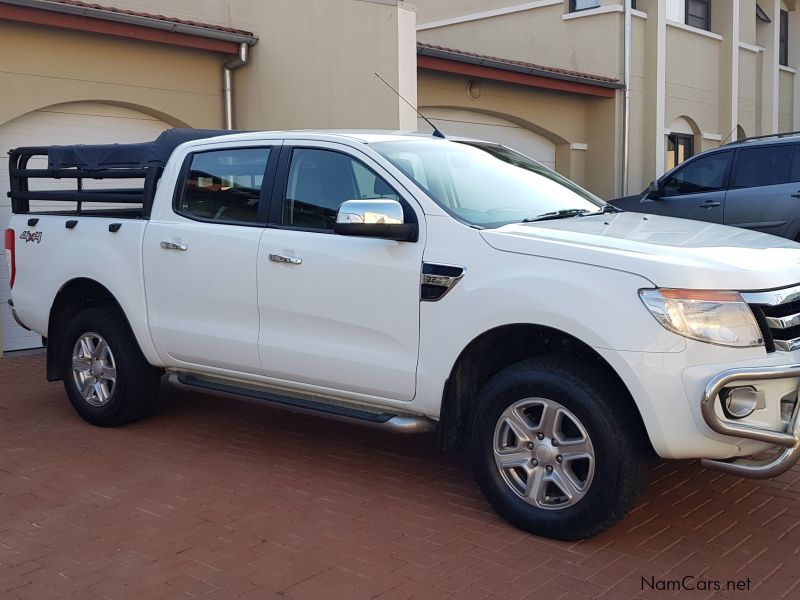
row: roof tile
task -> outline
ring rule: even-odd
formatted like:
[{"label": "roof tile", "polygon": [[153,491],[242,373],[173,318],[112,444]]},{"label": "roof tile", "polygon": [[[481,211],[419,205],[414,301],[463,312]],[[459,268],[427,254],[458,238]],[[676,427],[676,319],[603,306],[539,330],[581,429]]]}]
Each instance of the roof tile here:
[{"label": "roof tile", "polygon": [[426,50],[438,51],[450,55],[460,61],[513,71],[527,71],[532,70],[548,72],[561,77],[578,78],[608,84],[620,84],[619,80],[615,78],[536,64],[523,61],[501,58],[424,43],[417,43],[418,53],[422,53]]},{"label": "roof tile", "polygon": [[200,22],[135,11],[108,6],[85,2],[78,0],[49,0],[53,3],[100,10],[121,14],[153,19],[170,23],[174,23],[242,35],[253,36],[253,32],[223,26],[215,24]]}]

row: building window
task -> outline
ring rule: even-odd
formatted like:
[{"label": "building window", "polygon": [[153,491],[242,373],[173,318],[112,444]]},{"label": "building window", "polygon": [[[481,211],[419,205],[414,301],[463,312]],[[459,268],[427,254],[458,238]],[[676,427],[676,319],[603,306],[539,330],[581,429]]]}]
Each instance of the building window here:
[{"label": "building window", "polygon": [[779,50],[779,59],[780,65],[788,66],[788,12],[781,9],[780,14]]},{"label": "building window", "polygon": [[686,0],[685,15],[685,23],[690,26],[710,31],[710,0]]},{"label": "building window", "polygon": [[601,0],[570,0],[570,12],[573,12],[590,9],[599,7],[601,4]]},{"label": "building window", "polygon": [[673,133],[668,136],[667,143],[667,169],[670,170],[687,159],[694,155],[694,139],[692,135],[687,134]]}]

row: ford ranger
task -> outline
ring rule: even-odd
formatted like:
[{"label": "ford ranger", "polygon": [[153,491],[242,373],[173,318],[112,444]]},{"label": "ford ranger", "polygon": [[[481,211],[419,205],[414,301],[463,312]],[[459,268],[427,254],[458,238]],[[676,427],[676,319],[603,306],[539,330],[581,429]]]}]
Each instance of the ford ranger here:
[{"label": "ford ranger", "polygon": [[274,132],[264,133],[170,130],[150,144],[19,148],[9,154],[13,215],[5,236],[15,319],[47,340],[47,379],[63,381],[68,398],[81,418],[100,427],[127,424],[152,412],[164,374],[172,384],[206,393],[253,398],[297,410],[400,432],[439,430],[444,449],[467,451],[479,486],[500,515],[526,531],[564,540],[592,536],[622,518],[643,494],[653,455],[669,459],[700,459],[705,467],[745,477],[774,477],[792,467],[800,455],[797,390],[800,383],[800,244],[780,238],[720,225],[619,211],[555,172],[504,146],[479,141],[376,132]]}]

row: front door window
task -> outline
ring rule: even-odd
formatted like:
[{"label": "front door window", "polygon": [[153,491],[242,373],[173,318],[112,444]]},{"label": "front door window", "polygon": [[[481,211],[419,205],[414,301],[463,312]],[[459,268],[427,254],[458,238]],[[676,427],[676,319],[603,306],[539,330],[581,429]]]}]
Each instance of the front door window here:
[{"label": "front door window", "polygon": [[346,154],[330,150],[307,148],[295,148],[292,153],[281,225],[300,228],[332,231],[339,207],[345,200],[383,198],[399,200],[397,193],[380,177],[361,163]]},{"label": "front door window", "polygon": [[662,193],[664,197],[715,191],[723,189],[732,152],[718,152],[707,156],[699,157],[668,177],[663,186]]}]

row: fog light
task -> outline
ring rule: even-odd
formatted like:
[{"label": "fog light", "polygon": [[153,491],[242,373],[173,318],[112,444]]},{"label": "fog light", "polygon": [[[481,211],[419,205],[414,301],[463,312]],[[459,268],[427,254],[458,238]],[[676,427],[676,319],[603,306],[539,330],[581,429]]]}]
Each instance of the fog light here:
[{"label": "fog light", "polygon": [[741,419],[750,415],[759,405],[764,406],[764,394],[751,386],[744,386],[746,387],[723,388],[719,394],[722,405],[723,411],[726,417],[736,419]]}]

